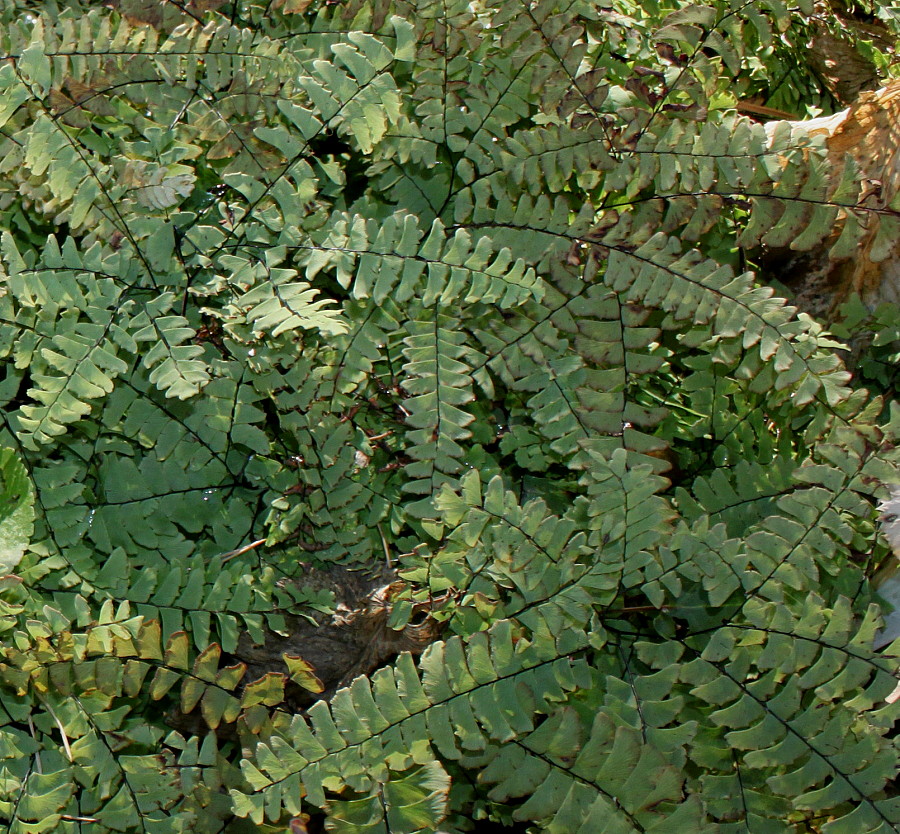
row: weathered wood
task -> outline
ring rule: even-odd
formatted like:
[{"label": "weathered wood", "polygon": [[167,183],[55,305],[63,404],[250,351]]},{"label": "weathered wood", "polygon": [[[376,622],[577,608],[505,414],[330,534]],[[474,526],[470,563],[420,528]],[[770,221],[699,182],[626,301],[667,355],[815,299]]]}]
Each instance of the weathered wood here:
[{"label": "weathered wood", "polygon": [[[857,206],[862,209],[865,233],[852,257],[832,258],[830,249],[841,233],[842,224],[840,220],[822,245],[810,251],[798,252],[786,249],[769,252],[763,256],[763,264],[794,292],[797,306],[826,321],[833,319],[839,306],[853,293],[857,293],[871,310],[883,302],[900,302],[900,241],[887,251],[875,256],[871,249],[884,216],[897,214],[897,207],[900,203],[900,82],[895,82],[874,92],[863,93],[855,104],[832,116],[791,123],[811,134],[825,137],[831,176],[838,179],[850,159],[857,167],[863,186]],[[766,128],[772,131],[778,123],[772,122]]]}]

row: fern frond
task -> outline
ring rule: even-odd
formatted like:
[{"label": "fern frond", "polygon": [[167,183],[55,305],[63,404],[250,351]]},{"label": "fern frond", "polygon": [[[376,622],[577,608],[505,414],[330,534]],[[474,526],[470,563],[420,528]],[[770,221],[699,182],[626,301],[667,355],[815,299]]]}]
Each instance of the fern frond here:
[{"label": "fern frond", "polygon": [[245,312],[246,319],[256,333],[270,332],[273,337],[296,328],[320,331],[328,336],[345,332],[347,325],[339,316],[337,311],[329,308],[327,300],[314,300],[319,291],[304,282],[293,282],[289,280],[295,273],[290,270],[272,270],[269,280],[252,289],[238,299],[236,306]]},{"label": "fern frond", "polygon": [[659,307],[671,313],[676,320],[690,316],[695,321],[712,321],[715,339],[735,339],[740,333],[740,342],[744,349],[754,347],[763,361],[773,361],[779,369],[775,383],[776,389],[793,388],[791,394],[799,403],[807,402],[820,391],[833,403],[849,395],[845,385],[847,374],[837,363],[825,363],[812,355],[811,341],[796,338],[810,329],[810,325],[791,318],[792,310],[769,289],[752,287],[751,275],[734,277],[730,269],[701,258],[695,251],[683,254],[678,240],[656,235],[633,252],[612,246],[604,277],[613,289],[646,306]]},{"label": "fern frond", "polygon": [[450,237],[440,221],[436,219],[426,236],[413,216],[399,213],[376,222],[358,217],[340,217],[330,224],[327,237],[307,255],[307,274],[311,279],[324,268],[334,269],[341,285],[352,288],[354,299],[372,298],[379,306],[389,297],[400,303],[420,294],[425,306],[438,305],[445,308],[461,303],[497,303],[503,307],[517,306],[530,297],[541,298],[542,286],[533,269],[527,268],[522,259],[514,260],[510,249],[496,249],[488,236],[483,235],[474,240],[468,232],[459,229]]},{"label": "fern frond", "polygon": [[406,359],[404,389],[410,396],[403,402],[409,427],[407,454],[414,460],[405,467],[410,480],[403,486],[406,492],[426,496],[408,505],[407,510],[417,515],[427,515],[431,504],[430,496],[443,484],[449,482],[461,471],[463,449],[458,442],[471,436],[467,428],[474,418],[461,407],[473,400],[472,380],[465,361],[470,352],[463,344],[462,334],[451,328],[451,319],[437,313],[433,321],[424,320],[408,322],[404,353]]},{"label": "fern frond", "polygon": [[148,323],[135,332],[134,338],[137,343],[152,342],[152,347],[144,354],[142,365],[151,372],[149,378],[152,383],[167,396],[186,399],[198,393],[210,380],[207,364],[198,358],[204,353],[202,346],[195,344],[183,344],[195,337],[196,332],[182,315],[157,316],[152,309],[143,317],[137,319],[136,324],[143,324],[149,318]]},{"label": "fern frond", "polygon": [[[374,674],[370,682],[360,677],[350,688],[338,692],[330,708],[324,703],[316,704],[309,713],[309,723],[301,718],[284,729],[284,738],[274,736],[270,742],[260,741],[244,772],[263,802],[268,795],[297,806],[296,799],[284,798],[279,785],[286,781],[294,797],[301,784],[310,803],[325,805],[323,787],[336,777],[360,792],[367,793],[388,780],[388,767],[402,771],[434,760],[434,754],[411,749],[405,741],[412,734],[426,733],[441,756],[454,760],[485,750],[492,739],[508,740],[534,728],[531,719],[511,725],[502,716],[510,711],[501,709],[495,720],[478,721],[468,699],[476,697],[478,703],[503,704],[507,693],[517,689],[527,698],[549,710],[573,689],[587,684],[585,665],[559,656],[556,639],[547,633],[531,642],[517,638],[508,621],[501,622],[466,646],[457,637],[429,648],[420,660],[421,674],[408,655],[401,656],[394,669],[386,668]],[[262,801],[242,806],[241,810],[261,820]],[[578,644],[579,637],[573,633],[560,641],[570,647]],[[352,715],[360,717],[354,728],[344,717]],[[450,660],[466,660],[464,669]]]},{"label": "fern frond", "polygon": [[[783,819],[785,811],[765,800],[769,790],[784,798],[798,811],[818,813],[827,808],[835,821],[831,826],[839,830],[842,825],[861,824],[870,831],[889,831],[895,814],[891,800],[878,798],[876,785],[883,786],[893,773],[892,755],[881,755],[883,740],[856,722],[855,713],[885,698],[893,687],[893,677],[873,656],[870,648],[876,620],[869,614],[855,632],[849,602],[844,598],[825,616],[821,609],[810,619],[813,606],[807,604],[804,619],[773,620],[771,603],[746,607],[751,623],[750,630],[726,628],[713,634],[701,656],[683,667],[683,680],[691,686],[691,694],[712,705],[711,722],[725,730],[724,737],[735,756],[723,749],[720,757],[713,814],[726,819],[744,803],[742,813],[758,819]],[[727,799],[724,793],[726,783],[735,790]],[[808,670],[804,675],[793,674],[800,666]]]}]

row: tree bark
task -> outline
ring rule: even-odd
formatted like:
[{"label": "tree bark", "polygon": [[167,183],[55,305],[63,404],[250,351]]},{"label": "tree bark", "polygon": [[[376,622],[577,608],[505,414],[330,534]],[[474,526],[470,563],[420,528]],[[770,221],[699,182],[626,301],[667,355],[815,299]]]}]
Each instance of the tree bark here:
[{"label": "tree bark", "polygon": [[[856,164],[863,187],[856,208],[866,230],[853,257],[833,258],[830,251],[844,226],[840,220],[822,244],[811,251],[796,252],[789,249],[766,252],[763,257],[764,267],[794,292],[797,306],[825,321],[832,321],[840,305],[853,293],[858,293],[866,307],[873,309],[883,302],[900,302],[900,241],[876,254],[872,246],[884,217],[897,215],[900,204],[900,82],[894,82],[874,92],[863,93],[855,104],[832,116],[791,123],[814,135],[824,136],[827,147],[830,177],[838,180],[848,163]],[[778,123],[767,124],[767,130],[773,131]]]}]

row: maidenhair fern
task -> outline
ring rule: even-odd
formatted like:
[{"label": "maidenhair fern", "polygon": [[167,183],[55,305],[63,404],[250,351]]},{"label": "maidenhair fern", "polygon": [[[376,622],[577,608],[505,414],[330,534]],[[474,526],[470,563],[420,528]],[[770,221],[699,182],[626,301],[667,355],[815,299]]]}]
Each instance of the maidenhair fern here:
[{"label": "maidenhair fern", "polygon": [[[755,95],[774,108],[830,105],[796,55],[816,20],[835,21],[826,4],[718,0],[708,3],[410,0],[52,3],[5,0],[0,31],[0,415],[0,818],[11,832],[304,832],[318,825],[339,832],[465,832],[489,822],[520,832],[891,832],[900,824],[894,733],[898,644],[874,651],[882,614],[867,577],[891,556],[876,530],[876,504],[898,480],[893,372],[897,332],[892,312],[848,305],[841,335],[877,334],[852,379],[834,339],[751,270],[760,248],[832,246],[833,257],[850,257],[871,226],[856,166],[831,167],[823,144],[797,121],[759,124],[735,111]],[[387,576],[362,619],[320,576]],[[324,623],[364,644],[359,657],[332,675],[322,669]],[[881,212],[875,250],[895,240],[896,220]]]}]

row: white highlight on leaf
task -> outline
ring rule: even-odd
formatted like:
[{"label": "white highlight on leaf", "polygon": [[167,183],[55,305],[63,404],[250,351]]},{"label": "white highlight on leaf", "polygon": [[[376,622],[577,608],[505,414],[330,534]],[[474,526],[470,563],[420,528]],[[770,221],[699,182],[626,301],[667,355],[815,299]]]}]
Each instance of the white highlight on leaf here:
[{"label": "white highlight on leaf", "polygon": [[24,554],[33,532],[34,512],[32,488],[23,465],[11,449],[0,449],[0,576],[12,573]]},{"label": "white highlight on leaf", "polygon": [[[877,507],[880,511],[879,520],[880,529],[893,551],[893,558],[887,559],[888,563],[873,577],[873,583],[879,595],[893,610],[884,612],[885,627],[876,635],[875,648],[881,648],[900,636],[900,485],[890,486],[891,496]],[[894,692],[895,697],[900,693]]]},{"label": "white highlight on leaf", "polygon": [[879,505],[880,514],[879,519],[881,532],[887,540],[896,556],[900,559],[900,486],[892,486],[891,491],[891,497]]},{"label": "white highlight on leaf", "polygon": [[196,178],[193,172],[189,170],[171,171],[166,168],[155,168],[145,161],[132,161],[126,166],[123,176],[125,183],[133,189],[138,203],[149,208],[162,209],[170,208],[180,203],[182,199],[190,195],[194,188]]}]

